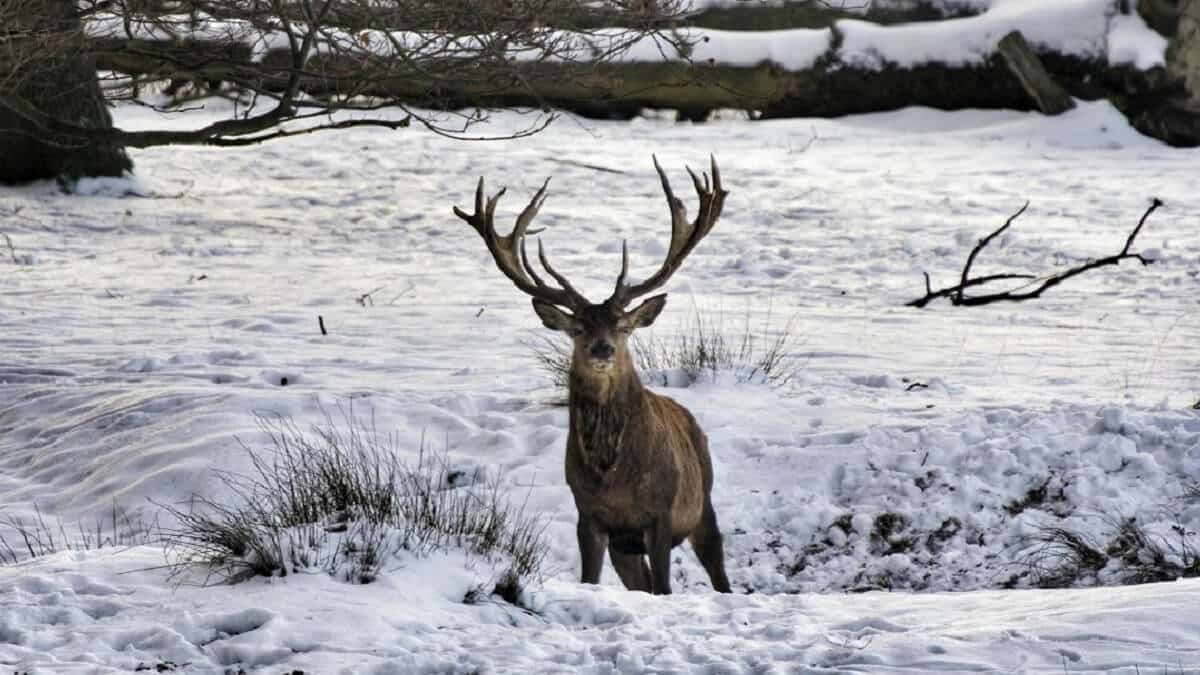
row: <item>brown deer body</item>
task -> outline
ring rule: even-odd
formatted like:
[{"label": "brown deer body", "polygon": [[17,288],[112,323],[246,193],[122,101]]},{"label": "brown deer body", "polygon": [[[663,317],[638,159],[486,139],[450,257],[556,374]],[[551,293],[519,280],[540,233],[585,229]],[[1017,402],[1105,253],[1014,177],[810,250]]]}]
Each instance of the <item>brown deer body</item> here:
[{"label": "brown deer body", "polygon": [[652,393],[641,384],[628,349],[628,336],[637,328],[651,325],[665,305],[666,294],[655,295],[628,312],[624,308],[634,299],[663,285],[718,220],[725,197],[715,159],[712,164],[712,184],[691,173],[701,204],[694,222],[686,222],[683,204],[673,194],[665,174],[655,161],[672,216],[671,246],[663,266],[647,280],[633,286],[625,285],[629,257],[623,249],[622,268],[613,294],[601,304],[590,303],[550,266],[539,243],[539,262],[560,287],[547,286],[530,265],[523,246],[528,227],[545,197],[545,184],[521,214],[511,235],[498,236],[493,225],[494,206],[504,190],[484,202],[482,178],[475,194],[475,214],[454,210],[481,234],[498,267],[519,288],[532,296],[534,309],[546,327],[568,333],[574,340],[569,379],[569,432],[565,459],[566,476],[578,510],[577,532],[584,583],[598,583],[606,549],[625,587],[660,594],[670,594],[670,550],[688,538],[717,592],[731,592],[724,568],[722,541],[711,499],[713,472],[706,437],[689,411],[672,399]]}]

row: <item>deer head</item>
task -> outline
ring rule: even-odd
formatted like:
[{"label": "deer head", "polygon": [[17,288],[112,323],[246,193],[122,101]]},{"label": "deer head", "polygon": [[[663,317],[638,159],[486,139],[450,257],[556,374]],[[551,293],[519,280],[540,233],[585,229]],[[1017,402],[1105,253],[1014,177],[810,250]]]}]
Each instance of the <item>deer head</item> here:
[{"label": "deer head", "polygon": [[572,374],[584,378],[618,379],[634,373],[627,337],[636,329],[651,325],[665,306],[666,294],[653,295],[632,309],[626,309],[636,299],[664,285],[698,244],[711,230],[720,216],[727,190],[723,190],[715,157],[711,161],[711,186],[709,174],[698,175],[688,169],[701,203],[694,221],[688,222],[684,205],[673,193],[668,178],[655,157],[654,161],[671,213],[671,243],[666,257],[658,271],[640,283],[627,285],[628,255],[626,244],[622,245],[622,264],[613,293],[600,304],[590,302],[550,265],[539,238],[537,254],[542,268],[559,285],[553,286],[546,284],[529,261],[525,247],[525,237],[541,230],[529,230],[529,226],[544,201],[549,179],[542,186],[518,217],[514,228],[509,235],[499,235],[494,228],[494,212],[498,200],[505,192],[504,188],[485,201],[483,177],[479,180],[476,191],[474,213],[469,214],[455,206],[454,213],[473,227],[482,237],[498,268],[521,290],[531,296],[534,309],[546,327],[566,333],[574,340]]}]

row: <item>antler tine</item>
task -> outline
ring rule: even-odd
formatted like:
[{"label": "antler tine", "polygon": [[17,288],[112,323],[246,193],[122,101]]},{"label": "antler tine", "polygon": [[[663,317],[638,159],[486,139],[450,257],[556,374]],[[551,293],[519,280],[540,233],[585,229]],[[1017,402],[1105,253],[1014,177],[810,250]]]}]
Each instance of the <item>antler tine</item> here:
[{"label": "antler tine", "polygon": [[664,193],[667,199],[672,218],[672,232],[670,252],[675,252],[680,244],[686,237],[688,226],[686,219],[686,208],[681,200],[676,197],[671,188],[668,177],[657,160],[656,156],[652,155],[655,168],[659,175]]},{"label": "antler tine", "polygon": [[545,228],[539,228],[535,230],[529,230],[528,227],[544,203],[550,177],[547,177],[543,184],[517,219],[512,236],[519,239],[520,243],[519,257],[523,268],[537,286],[544,286],[545,284],[534,268],[529,262],[526,250],[525,239],[526,234],[538,234]]},{"label": "antler tine", "polygon": [[720,215],[725,197],[728,193],[721,184],[715,157],[711,156],[712,183],[707,173],[703,173],[703,181],[689,166],[688,170],[701,204],[695,218],[690,224],[686,219],[686,211],[682,202],[673,193],[667,176],[656,157],[652,156],[655,168],[658,173],[671,212],[672,224],[671,242],[666,258],[658,270],[649,278],[633,286],[623,285],[627,268],[627,253],[623,248],[623,268],[615,289],[609,301],[623,306],[633,299],[663,285],[679,267],[683,261],[713,227]]},{"label": "antler tine", "polygon": [[480,213],[484,211],[484,179],[481,175],[477,183],[474,200],[475,201],[474,214],[469,214],[462,210],[456,206],[452,206],[454,214],[464,220],[486,238],[486,230],[482,229],[484,225],[483,221],[478,217]]},{"label": "antler tine", "polygon": [[494,212],[499,200],[506,192],[506,186],[502,186],[500,190],[494,195],[486,200],[485,224],[491,233],[495,235],[494,222]]},{"label": "antler tine", "polygon": [[720,171],[714,156],[710,155],[713,183],[712,198],[713,206],[710,213],[710,222],[708,226],[709,230],[714,225],[723,208],[725,198],[728,193],[722,186],[720,178]]},{"label": "antler tine", "polygon": [[540,189],[535,194],[530,202],[518,217],[514,229],[513,235],[519,238],[523,238],[526,234],[536,234],[542,231],[540,228],[531,232],[526,231],[533,218],[536,216],[546,198],[546,193],[551,177],[547,177]]},{"label": "antler tine", "polygon": [[566,278],[555,270],[550,264],[545,254],[541,239],[539,237],[538,242],[538,254],[539,260],[544,269],[559,283],[563,290],[579,299],[583,300],[584,304],[591,304],[577,291],[576,291]]},{"label": "antler tine", "polygon": [[621,270],[616,281],[613,297],[615,297],[619,295],[624,284],[628,271],[628,259],[627,240],[622,240],[622,265]]},{"label": "antler tine", "polygon": [[702,172],[703,179],[703,183],[701,183],[700,178],[689,166],[684,166],[690,176],[696,189],[697,193],[702,195],[709,191],[709,178],[707,172]]},{"label": "antler tine", "polygon": [[532,264],[529,262],[526,250],[525,241],[522,239],[520,246],[520,255],[521,263],[526,272],[531,278],[537,286],[544,286],[545,284],[534,268]]},{"label": "antler tine", "polygon": [[719,168],[716,163],[715,156],[710,155],[712,178],[711,188],[708,173],[703,173],[703,184],[689,166],[688,171],[692,178],[696,190],[701,202],[701,211],[696,220],[696,227],[711,228],[720,214],[724,199],[728,192],[721,186]]},{"label": "antler tine", "polygon": [[475,212],[469,215],[455,205],[453,212],[469,224],[480,234],[500,271],[521,290],[536,298],[552,304],[573,308],[590,303],[561,276],[549,266],[539,244],[539,256],[547,270],[563,287],[557,288],[546,285],[530,265],[525,249],[525,236],[530,233],[529,226],[546,198],[549,179],[545,182],[518,216],[512,232],[504,236],[497,235],[494,225],[494,214],[499,199],[507,190],[502,188],[490,198],[484,199],[484,181],[481,177],[475,191]]}]

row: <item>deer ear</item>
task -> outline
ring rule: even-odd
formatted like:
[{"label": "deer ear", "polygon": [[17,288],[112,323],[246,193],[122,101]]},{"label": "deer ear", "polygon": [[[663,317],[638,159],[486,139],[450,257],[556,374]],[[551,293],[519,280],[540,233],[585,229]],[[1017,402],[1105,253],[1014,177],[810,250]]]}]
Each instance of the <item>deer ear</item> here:
[{"label": "deer ear", "polygon": [[535,311],[546,328],[569,333],[573,327],[573,317],[555,306],[539,299],[535,298],[531,301]]},{"label": "deer ear", "polygon": [[656,319],[665,306],[667,294],[661,294],[649,298],[643,302],[636,308],[626,313],[625,318],[631,328],[641,328],[650,326]]}]

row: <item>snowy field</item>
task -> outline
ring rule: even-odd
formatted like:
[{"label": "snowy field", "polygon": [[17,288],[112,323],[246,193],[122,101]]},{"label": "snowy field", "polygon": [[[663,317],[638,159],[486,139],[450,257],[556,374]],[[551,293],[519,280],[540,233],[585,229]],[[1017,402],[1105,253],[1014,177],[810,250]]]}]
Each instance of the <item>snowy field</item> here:
[{"label": "snowy field", "polygon": [[[497,600],[467,606],[462,598],[495,570],[457,554],[398,560],[372,585],[350,585],[317,573],[203,588],[199,574],[170,578],[154,546],[61,553],[0,568],[0,670],[34,674],[122,673],[159,665],[187,673],[631,672],[778,673],[821,672],[1200,673],[1200,579],[1124,586],[1137,562],[1189,568],[1200,548],[1200,364],[1199,151],[1171,149],[1136,134],[1109,105],[1084,103],[1059,119],[1012,112],[910,110],[833,120],[606,123],[565,118],[532,140],[457,143],[419,131],[332,133],[244,149],[162,148],[135,153],[135,179],[85,182],[69,197],[49,183],[0,191],[0,284],[0,516],[88,524],[120,507],[144,519],[195,494],[228,499],[214,471],[250,468],[237,439],[261,447],[255,413],[288,415],[304,426],[351,406],[415,455],[422,441],[464,472],[492,476],[546,521],[551,555],[544,583],[526,589],[524,611]],[[723,529],[734,596],[714,595],[687,545],[676,550],[671,598],[625,592],[609,567],[599,588],[579,586],[574,507],[562,471],[567,412],[527,344],[543,335],[525,297],[499,275],[475,233],[450,208],[468,204],[478,175],[509,188],[496,222],[503,230],[545,178],[554,176],[539,221],[551,260],[593,299],[608,295],[628,238],[633,276],[649,274],[665,251],[670,222],[649,156],[655,152],[694,213],[683,165],[703,167],[712,152],[731,193],[722,220],[669,284],[670,302],[652,331],[661,340],[688,328],[697,310],[736,336],[747,326],[766,339],[790,327],[795,378],[783,386],[738,382],[731,372],[684,387],[657,388],[689,406],[709,435],[716,471],[714,502]],[[1153,196],[1167,202],[1148,222],[1135,248],[1158,262],[1099,269],[1054,289],[1037,302],[971,308],[903,306],[923,293],[923,271],[939,286],[953,283],[971,246],[1029,200],[1030,208],[977,262],[974,271],[1047,273],[1118,251]],[[1070,529],[1104,550],[1131,521],[1146,541],[1052,591],[1035,572],[1047,527]],[[124,127],[194,124],[221,104],[204,112],[160,120],[144,109],[118,109]],[[504,113],[479,130],[503,135],[529,120]]]}]

